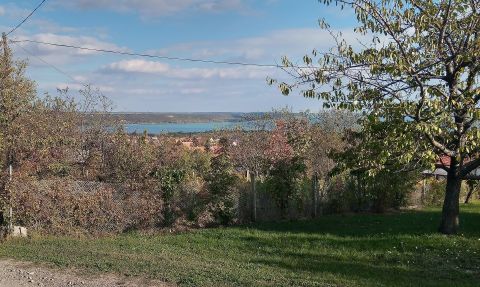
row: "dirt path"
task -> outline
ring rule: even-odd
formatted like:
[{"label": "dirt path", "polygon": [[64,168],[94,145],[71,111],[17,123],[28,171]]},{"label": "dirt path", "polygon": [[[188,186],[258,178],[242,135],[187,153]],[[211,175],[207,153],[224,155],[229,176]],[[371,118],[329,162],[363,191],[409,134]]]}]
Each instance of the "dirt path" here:
[{"label": "dirt path", "polygon": [[161,282],[148,280],[137,278],[138,279],[123,277],[116,275],[87,276],[79,274],[79,271],[67,270],[60,270],[48,268],[33,264],[0,259],[0,287],[30,287],[34,286],[55,287],[67,287],[71,286],[84,287],[115,287],[119,286],[124,287],[149,286],[147,287],[160,286],[171,286]]}]

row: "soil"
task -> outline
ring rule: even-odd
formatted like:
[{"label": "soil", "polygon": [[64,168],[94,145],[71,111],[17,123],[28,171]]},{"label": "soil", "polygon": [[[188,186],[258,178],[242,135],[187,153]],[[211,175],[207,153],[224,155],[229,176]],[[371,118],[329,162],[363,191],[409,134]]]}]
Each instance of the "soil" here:
[{"label": "soil", "polygon": [[71,286],[84,287],[130,287],[145,286],[149,287],[158,286],[171,286],[173,285],[157,281],[141,278],[126,277],[113,274],[88,275],[78,270],[68,269],[56,269],[30,263],[0,259],[0,287],[30,287],[34,286],[55,287],[67,287]]}]

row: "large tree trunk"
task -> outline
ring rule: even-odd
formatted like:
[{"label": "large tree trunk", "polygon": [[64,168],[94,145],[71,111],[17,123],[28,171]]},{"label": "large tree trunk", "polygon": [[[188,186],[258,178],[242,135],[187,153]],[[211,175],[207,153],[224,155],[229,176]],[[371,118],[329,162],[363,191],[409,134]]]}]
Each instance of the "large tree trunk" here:
[{"label": "large tree trunk", "polygon": [[445,197],[443,205],[442,214],[442,218],[441,223],[439,228],[439,232],[446,234],[456,234],[459,224],[459,198],[461,187],[462,180],[457,176],[456,176],[454,172],[450,171],[447,177],[447,183]]}]

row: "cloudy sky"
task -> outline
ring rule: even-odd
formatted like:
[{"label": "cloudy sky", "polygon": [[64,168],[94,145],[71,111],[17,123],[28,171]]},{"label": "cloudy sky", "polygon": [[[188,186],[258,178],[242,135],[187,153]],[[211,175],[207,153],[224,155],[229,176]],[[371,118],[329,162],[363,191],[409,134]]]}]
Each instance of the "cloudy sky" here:
[{"label": "cloudy sky", "polygon": [[[48,0],[22,27],[10,35],[10,39],[26,39],[94,48],[175,57],[266,64],[280,63],[283,55],[298,61],[313,49],[326,50],[333,45],[331,36],[318,28],[318,18],[326,18],[335,30],[343,31],[347,37],[355,24],[353,13],[333,7],[325,7],[316,0],[73,0]],[[115,55],[28,43],[21,43],[28,54],[18,46],[12,45],[16,57],[29,59],[28,75],[37,82],[39,94],[54,93],[57,88],[69,87],[71,91],[77,90],[86,82],[98,88],[115,103],[116,111],[180,112],[207,111],[266,111],[287,106],[296,110],[320,110],[321,104],[318,100],[306,99],[297,94],[284,98],[276,87],[267,86],[266,77],[281,79],[286,77],[283,71],[273,68],[225,65],[166,60]],[[0,30],[8,31],[27,15],[41,0],[0,1]],[[58,67],[74,79],[56,71],[51,65]]]}]

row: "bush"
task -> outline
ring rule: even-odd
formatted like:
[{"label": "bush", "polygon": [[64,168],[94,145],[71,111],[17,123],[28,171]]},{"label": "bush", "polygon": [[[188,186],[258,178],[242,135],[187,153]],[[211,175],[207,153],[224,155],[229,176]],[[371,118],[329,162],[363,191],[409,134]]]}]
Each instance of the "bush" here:
[{"label": "bush", "polygon": [[[424,203],[427,206],[441,206],[444,200],[446,187],[446,178],[440,178],[438,179],[434,178],[429,178],[427,179]],[[466,181],[464,181],[461,188],[460,198],[464,198],[468,192],[468,186]]]},{"label": "bush", "polygon": [[233,223],[237,216],[238,201],[235,195],[236,190],[235,185],[237,181],[237,177],[234,173],[232,162],[226,153],[222,152],[211,160],[211,169],[209,174],[207,175],[206,180],[208,186],[208,190],[210,194],[208,209],[212,214],[217,224],[225,225]]},{"label": "bush", "polygon": [[116,234],[130,229],[151,228],[163,219],[159,216],[162,205],[160,200],[148,194],[136,194],[126,195],[127,193],[120,192],[111,186],[103,184],[87,182],[77,182],[61,180],[37,181],[24,179],[12,183],[10,187],[15,224],[22,225],[41,232],[56,234],[86,234],[95,235]]},{"label": "bush", "polygon": [[298,194],[301,189],[305,170],[305,166],[301,160],[297,158],[279,161],[278,161],[273,165],[268,175],[266,183],[267,189],[273,196],[280,210],[282,219],[286,217],[286,213],[289,207],[289,203],[293,198],[298,196]]},{"label": "bush", "polygon": [[343,174],[335,177],[330,184],[327,190],[327,211],[333,213],[338,213],[350,211],[357,212],[366,211],[370,211],[382,213],[391,208],[398,209],[406,204],[410,193],[414,191],[417,180],[416,176],[412,173],[392,172],[385,170],[371,177],[367,173]]},{"label": "bush", "polygon": [[179,189],[178,195],[174,198],[174,205],[178,207],[182,215],[190,222],[197,223],[198,218],[203,210],[206,199],[208,196],[208,192],[206,191],[205,184],[204,180],[200,177],[193,177],[188,177],[180,184]]}]

